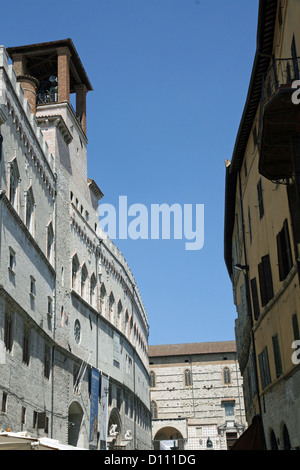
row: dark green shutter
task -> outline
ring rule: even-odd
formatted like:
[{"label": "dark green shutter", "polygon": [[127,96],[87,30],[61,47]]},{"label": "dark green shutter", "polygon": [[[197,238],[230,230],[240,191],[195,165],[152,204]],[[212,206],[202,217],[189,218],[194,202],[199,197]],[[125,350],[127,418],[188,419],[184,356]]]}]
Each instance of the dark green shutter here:
[{"label": "dark green shutter", "polygon": [[282,373],[282,364],[280,351],[279,340],[277,333],[276,335],[272,336],[273,349],[274,355],[275,366],[276,372],[276,377],[279,377]]}]

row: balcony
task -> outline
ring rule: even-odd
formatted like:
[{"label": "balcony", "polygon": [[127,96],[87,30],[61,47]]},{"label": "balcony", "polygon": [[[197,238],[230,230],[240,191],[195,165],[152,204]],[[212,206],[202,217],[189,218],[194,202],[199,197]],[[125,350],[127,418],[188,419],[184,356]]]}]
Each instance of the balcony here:
[{"label": "balcony", "polygon": [[273,181],[286,180],[292,177],[294,172],[292,138],[300,133],[300,105],[293,104],[292,99],[292,95],[296,89],[291,86],[295,80],[299,80],[300,76],[300,58],[290,58],[288,59],[273,59],[272,63],[264,76],[262,84],[260,108],[259,133],[259,172],[268,179]]}]

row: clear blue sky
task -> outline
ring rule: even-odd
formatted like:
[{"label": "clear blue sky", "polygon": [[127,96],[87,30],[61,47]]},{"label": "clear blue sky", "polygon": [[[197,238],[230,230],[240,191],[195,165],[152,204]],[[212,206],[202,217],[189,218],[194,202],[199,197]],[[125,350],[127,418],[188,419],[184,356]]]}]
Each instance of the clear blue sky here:
[{"label": "clear blue sky", "polygon": [[27,2],[17,0],[1,4],[1,26],[0,43],[7,47],[62,39],[70,37],[74,43],[94,89],[88,96],[88,160],[89,176],[95,179],[106,196],[103,201],[117,206],[119,195],[127,195],[129,205],[140,202],[148,207],[153,203],[205,204],[205,246],[199,251],[185,251],[184,240],[125,240],[115,241],[132,269],[145,305],[150,325],[149,344],[159,344],[230,340],[234,339],[234,323],[236,315],[231,286],[223,257],[225,159],[231,157],[248,89],[256,45],[258,0],[85,0],[53,0],[48,3],[35,0]]}]

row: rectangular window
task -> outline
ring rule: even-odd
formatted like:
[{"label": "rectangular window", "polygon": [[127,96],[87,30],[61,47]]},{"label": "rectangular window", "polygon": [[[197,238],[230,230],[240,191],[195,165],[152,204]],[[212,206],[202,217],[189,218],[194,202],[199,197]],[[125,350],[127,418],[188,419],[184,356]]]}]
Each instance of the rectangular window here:
[{"label": "rectangular window", "polygon": [[26,416],[26,408],[22,406],[21,413],[21,424],[25,424]]},{"label": "rectangular window", "polygon": [[258,204],[259,210],[259,214],[261,220],[264,215],[264,211],[263,196],[262,183],[261,179],[260,179],[257,185]]},{"label": "rectangular window", "polygon": [[256,321],[259,318],[260,312],[259,302],[257,286],[256,278],[254,278],[250,281],[251,287],[252,297],[253,309],[254,317]]},{"label": "rectangular window", "polygon": [[53,303],[52,298],[48,296],[48,300],[47,313],[51,318],[53,314]]},{"label": "rectangular window", "polygon": [[13,341],[12,328],[12,319],[11,314],[7,313],[6,313],[5,317],[4,332],[4,344],[7,351],[11,352],[12,350]]},{"label": "rectangular window", "polygon": [[271,383],[270,371],[269,366],[268,354],[267,347],[265,347],[263,351],[258,356],[260,373],[261,383],[262,389],[265,389],[267,385]]},{"label": "rectangular window", "polygon": [[8,412],[7,411],[7,399],[8,395],[6,391],[5,393],[3,390],[2,401],[2,406],[1,411],[4,413]]},{"label": "rectangular window", "polygon": [[279,377],[282,373],[282,365],[280,349],[279,342],[278,334],[272,336],[272,340],[274,357],[276,374],[276,377]]},{"label": "rectangular window", "polygon": [[278,265],[279,269],[279,278],[281,282],[286,278],[292,267],[293,263],[291,249],[289,233],[287,219],[285,219],[282,230],[278,234],[276,238],[277,242]]},{"label": "rectangular window", "polygon": [[235,403],[232,401],[228,402],[223,402],[223,403],[225,410],[225,416],[233,416],[234,414],[234,407]]},{"label": "rectangular window", "polygon": [[8,267],[11,273],[15,274],[16,258],[16,254],[14,250],[10,247],[9,248],[9,263]]},{"label": "rectangular window", "polygon": [[23,354],[22,359],[24,364],[29,365],[30,355],[30,342],[29,337],[30,339],[30,334],[28,329],[26,329],[24,330],[23,343]]},{"label": "rectangular window", "polygon": [[272,274],[269,255],[262,256],[262,262],[258,265],[259,279],[260,287],[261,301],[263,307],[273,298],[274,294],[273,287]]},{"label": "rectangular window", "polygon": [[50,348],[46,343],[45,345],[44,362],[44,377],[47,379],[49,379],[50,375]]},{"label": "rectangular window", "polygon": [[34,277],[32,276],[30,276],[30,296],[33,298],[35,298],[36,292],[36,281]]}]

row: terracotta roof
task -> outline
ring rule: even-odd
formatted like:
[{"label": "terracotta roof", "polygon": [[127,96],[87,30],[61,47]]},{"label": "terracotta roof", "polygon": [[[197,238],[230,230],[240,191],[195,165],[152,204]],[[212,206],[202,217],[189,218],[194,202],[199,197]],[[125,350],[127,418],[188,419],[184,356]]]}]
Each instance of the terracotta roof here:
[{"label": "terracotta roof", "polygon": [[221,341],[217,342],[190,343],[177,344],[155,345],[149,346],[148,356],[151,357],[169,356],[184,355],[204,354],[213,353],[223,353],[236,352],[236,345],[235,341]]}]

